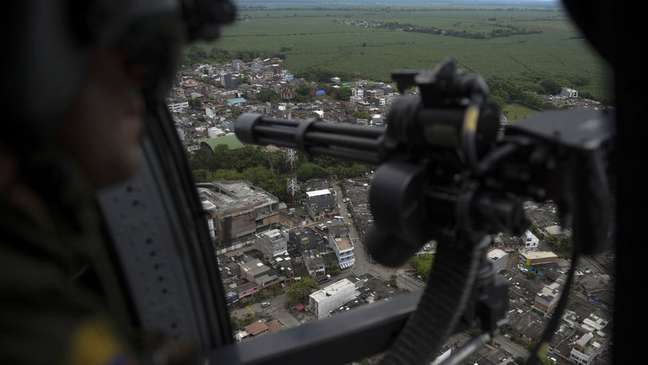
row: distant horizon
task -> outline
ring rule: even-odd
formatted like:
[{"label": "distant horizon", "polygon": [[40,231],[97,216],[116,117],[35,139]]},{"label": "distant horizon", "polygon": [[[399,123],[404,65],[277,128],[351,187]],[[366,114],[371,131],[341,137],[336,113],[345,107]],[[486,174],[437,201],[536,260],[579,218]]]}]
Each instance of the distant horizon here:
[{"label": "distant horizon", "polygon": [[528,6],[536,5],[541,7],[548,6],[559,6],[562,0],[395,0],[296,0],[233,0],[239,6],[253,5],[256,7],[325,7],[368,7],[372,6],[387,7],[397,7],[401,6],[414,7],[447,6],[481,6],[496,5],[515,6],[513,5]]},{"label": "distant horizon", "polygon": [[284,3],[306,3],[326,5],[338,5],[344,3],[374,3],[398,5],[404,3],[415,3],[423,5],[427,3],[431,5],[436,4],[470,3],[497,4],[533,3],[561,3],[561,0],[394,0],[316,0],[233,0],[237,3],[256,2],[275,3],[279,2]]}]

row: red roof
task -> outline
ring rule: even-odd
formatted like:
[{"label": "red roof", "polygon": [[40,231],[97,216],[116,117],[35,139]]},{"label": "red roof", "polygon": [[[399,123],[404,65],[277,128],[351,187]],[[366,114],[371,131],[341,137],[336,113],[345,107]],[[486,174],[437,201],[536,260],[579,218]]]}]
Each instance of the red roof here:
[{"label": "red roof", "polygon": [[303,312],[305,308],[304,304],[300,303],[299,303],[294,306],[295,310],[300,311],[298,312]]},{"label": "red roof", "polygon": [[267,326],[270,332],[276,332],[282,329],[283,327],[283,325],[277,320],[273,320],[269,322],[268,321]]},{"label": "red roof", "polygon": [[255,322],[245,327],[245,331],[251,335],[251,336],[255,336],[261,334],[265,332],[269,329],[267,325],[265,323],[261,322]]}]

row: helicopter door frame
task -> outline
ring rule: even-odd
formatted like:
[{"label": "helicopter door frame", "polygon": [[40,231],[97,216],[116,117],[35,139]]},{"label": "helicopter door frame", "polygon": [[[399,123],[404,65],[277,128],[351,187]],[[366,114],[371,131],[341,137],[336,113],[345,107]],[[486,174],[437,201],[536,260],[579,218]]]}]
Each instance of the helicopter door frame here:
[{"label": "helicopter door frame", "polygon": [[149,107],[146,122],[147,133],[141,144],[141,165],[137,174],[124,183],[99,193],[98,199],[122,274],[139,323],[143,329],[156,331],[173,338],[198,343],[205,352],[233,342],[228,313],[214,249],[209,236],[207,224],[182,145],[167,107],[163,103]]}]

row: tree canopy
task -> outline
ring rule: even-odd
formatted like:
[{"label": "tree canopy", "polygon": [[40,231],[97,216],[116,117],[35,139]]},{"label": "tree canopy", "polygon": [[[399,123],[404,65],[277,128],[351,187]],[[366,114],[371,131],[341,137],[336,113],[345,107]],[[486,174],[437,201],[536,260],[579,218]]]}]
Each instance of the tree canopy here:
[{"label": "tree canopy", "polygon": [[288,302],[291,306],[300,303],[305,303],[309,296],[314,290],[318,289],[318,286],[314,279],[310,277],[305,277],[300,280],[290,285],[287,290],[287,294]]},{"label": "tree canopy", "polygon": [[[285,153],[281,151],[270,151],[257,146],[247,145],[241,148],[232,150],[225,145],[216,145],[213,151],[207,144],[203,144],[200,149],[190,156],[190,164],[195,179],[199,182],[207,182],[217,180],[247,180],[278,197],[281,201],[288,201],[287,181],[292,175]],[[317,178],[326,178],[334,176],[345,178],[359,177],[366,173],[370,168],[366,165],[325,157],[320,157],[310,160],[300,153],[296,165],[295,175],[302,181]]]},{"label": "tree canopy", "polygon": [[490,99],[502,107],[506,104],[518,103],[533,109],[539,110],[552,108],[550,104],[546,103],[533,92],[529,92],[508,80],[504,80],[499,78],[492,78],[487,81],[491,92]]},{"label": "tree canopy", "polygon": [[275,103],[279,102],[281,100],[279,94],[277,94],[274,90],[267,88],[265,88],[260,91],[256,96],[257,100],[264,102],[268,102]]},{"label": "tree canopy", "polygon": [[559,94],[561,90],[561,85],[557,82],[553,80],[543,80],[539,82],[539,85],[544,93],[546,94],[553,95]]}]

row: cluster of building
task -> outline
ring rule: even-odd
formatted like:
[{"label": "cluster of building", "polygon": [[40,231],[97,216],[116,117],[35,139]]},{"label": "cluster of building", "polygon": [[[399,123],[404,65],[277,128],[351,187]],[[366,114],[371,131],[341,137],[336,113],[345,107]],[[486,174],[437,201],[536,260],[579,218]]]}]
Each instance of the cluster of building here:
[{"label": "cluster of building", "polygon": [[[200,149],[202,143],[206,143],[212,147],[218,144],[223,144],[236,147],[241,145],[233,135],[233,123],[237,116],[244,112],[257,112],[276,117],[301,119],[316,118],[329,121],[381,126],[386,109],[397,94],[391,84],[364,80],[345,82],[336,76],[325,82],[315,83],[296,77],[283,67],[283,60],[279,58],[258,59],[247,62],[237,59],[225,64],[205,64],[181,70],[167,103],[174,118],[178,132],[188,151],[193,152]],[[349,100],[339,100],[326,94],[334,94],[341,88],[350,90]],[[272,94],[273,98],[268,98],[268,93]],[[298,95],[305,91],[307,95]]]},{"label": "cluster of building", "polygon": [[342,187],[346,196],[345,201],[348,207],[360,239],[364,241],[373,222],[373,218],[371,214],[368,200],[369,190],[369,179],[348,179],[343,182]]},{"label": "cluster of building", "polygon": [[[232,305],[270,287],[281,285],[285,288],[307,276],[312,277],[318,284],[301,308],[300,321],[325,318],[398,292],[398,279],[395,285],[355,269],[357,241],[352,240],[350,229],[355,228],[359,240],[373,223],[368,205],[369,178],[347,179],[336,186],[325,180],[314,180],[304,184],[304,192],[298,202],[303,212],[301,216],[267,192],[245,181],[224,182],[218,181],[198,186],[219,260],[228,301]],[[498,235],[487,255],[495,270],[510,282],[510,297],[509,324],[503,331],[511,342],[523,349],[539,338],[548,319],[556,308],[570,262],[553,251],[546,238],[569,237],[570,232],[560,228],[556,221],[556,208],[551,204],[527,204],[525,209],[535,228],[518,237]],[[577,271],[571,300],[560,328],[550,346],[549,356],[557,363],[593,364],[608,357],[609,338],[606,331],[611,280],[607,265],[586,261]],[[274,318],[267,318],[238,331],[238,337],[245,338],[272,332]],[[514,359],[516,355],[496,343],[480,351],[482,358],[503,359]],[[425,246],[425,253],[434,252],[434,243]],[[376,294],[375,285],[382,286],[382,294]],[[348,214],[343,215],[341,205],[347,208]],[[374,288],[368,288],[367,281],[373,282]],[[421,281],[412,274],[411,280]]]},{"label": "cluster of building", "polygon": [[318,282],[331,281],[331,273],[337,274],[353,267],[355,262],[355,246],[349,235],[349,222],[339,215],[335,194],[331,188],[326,188],[327,180],[317,180],[305,185],[307,188],[301,200],[305,216],[296,220],[302,224],[295,224],[296,218],[286,205],[268,192],[245,181],[217,181],[196,184],[207,220],[210,233],[220,265],[229,303],[233,304],[270,286],[292,280],[298,280],[304,276],[311,276]]},{"label": "cluster of building", "polygon": [[[488,256],[494,266],[509,282],[509,294],[510,306],[508,315],[509,323],[502,331],[508,339],[520,347],[520,352],[501,356],[503,350],[507,350],[507,346],[497,346],[497,340],[490,352],[482,349],[479,364],[499,364],[504,359],[514,360],[528,346],[535,343],[541,335],[547,322],[556,309],[571,261],[554,253],[547,239],[554,241],[556,237],[566,238],[570,237],[570,231],[561,229],[556,222],[556,207],[552,204],[526,204],[525,211],[536,228],[534,232],[528,231],[519,237],[501,235],[496,238],[494,247],[489,251]],[[566,311],[563,316],[560,326],[550,344],[547,356],[551,363],[588,365],[609,363],[609,336],[606,329],[610,312],[610,261],[614,259],[608,253],[601,258],[584,259],[577,268]],[[499,359],[491,362],[484,359]]]},{"label": "cluster of building", "polygon": [[[253,302],[257,293],[280,287],[273,295],[285,295],[287,288],[305,277],[312,277],[318,285],[299,309],[276,309],[291,312],[283,315],[299,317],[297,323],[326,317],[397,293],[399,282],[412,281],[418,285],[407,285],[407,290],[424,285],[410,270],[401,271],[393,284],[371,274],[370,269],[379,267],[358,250],[373,223],[368,202],[370,177],[335,182],[315,180],[303,184],[301,194],[290,209],[275,196],[246,181],[216,181],[198,184],[198,190],[212,238],[229,304],[235,308],[239,302]],[[300,79],[285,70],[281,58],[246,61],[237,60],[221,65],[202,65],[182,72],[168,102],[179,132],[189,152],[221,143],[235,149],[238,142],[233,135],[233,121],[241,112],[259,112],[282,118],[318,118],[330,121],[381,126],[385,112],[395,94],[390,85],[363,81],[345,83],[337,77],[330,80],[330,88],[349,88],[352,94],[347,102],[326,97],[327,91],[317,84]],[[504,330],[510,341],[523,349],[539,337],[548,317],[554,312],[570,261],[556,253],[547,242],[570,238],[570,232],[558,226],[554,204],[527,204],[524,209],[535,227],[519,237],[497,235],[487,255],[495,270],[510,282],[509,325]],[[592,364],[608,356],[607,324],[610,274],[605,265],[592,261],[577,272],[573,296],[558,332],[550,346],[550,357],[558,363]],[[280,330],[288,321],[269,317],[240,328],[236,338],[242,339]],[[480,363],[503,363],[519,355],[495,344],[480,350]],[[272,90],[280,99],[271,101],[259,101],[259,94]],[[308,101],[298,102],[297,91],[306,87],[312,94]],[[581,99],[568,89],[560,102],[576,102]],[[426,245],[425,253],[434,252],[433,245]],[[443,351],[452,351],[452,345]]]},{"label": "cluster of building", "polygon": [[245,181],[219,181],[221,182],[201,183],[197,185],[202,204],[207,216],[207,220],[211,236],[217,247],[229,247],[229,244],[258,232],[265,230],[280,222],[280,212],[285,211],[287,207],[285,203],[279,201],[277,197]]},{"label": "cluster of building", "polygon": [[599,110],[604,109],[605,105],[597,101],[590,99],[581,97],[576,89],[568,88],[563,87],[558,95],[553,95],[539,96],[547,102],[558,108],[579,108]]},{"label": "cluster of building", "polygon": [[359,306],[372,303],[389,297],[403,291],[388,284],[368,274],[364,274],[359,276],[350,276],[323,287],[309,295],[308,302],[308,309],[314,314],[317,319],[323,319],[341,312],[347,311]]}]

